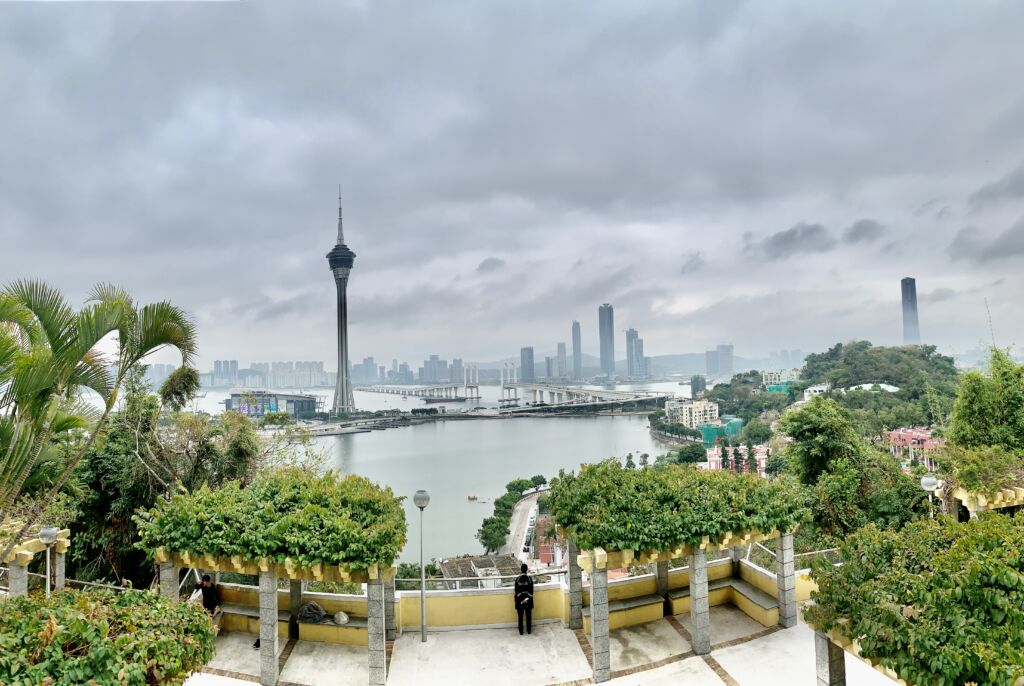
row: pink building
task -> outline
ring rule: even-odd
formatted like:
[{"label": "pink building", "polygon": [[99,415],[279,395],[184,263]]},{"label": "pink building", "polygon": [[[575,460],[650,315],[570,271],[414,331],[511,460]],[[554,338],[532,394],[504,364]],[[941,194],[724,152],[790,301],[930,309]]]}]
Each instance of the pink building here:
[{"label": "pink building", "polygon": [[[723,469],[723,461],[721,453],[723,447],[717,446],[707,449],[707,461],[703,463],[698,463],[698,467],[710,470],[719,470]],[[766,476],[766,464],[768,456],[768,445],[753,445],[758,473],[762,478]],[[734,446],[729,448],[730,458],[734,449],[739,451],[741,458],[741,469],[738,471],[747,472],[747,450],[745,446]]]},{"label": "pink building", "polygon": [[891,455],[904,458],[909,462],[916,458],[920,461],[931,471],[935,471],[935,464],[932,454],[944,445],[944,439],[932,436],[931,430],[924,428],[913,427],[909,428],[901,428],[887,433],[887,438],[889,445],[889,451]]}]

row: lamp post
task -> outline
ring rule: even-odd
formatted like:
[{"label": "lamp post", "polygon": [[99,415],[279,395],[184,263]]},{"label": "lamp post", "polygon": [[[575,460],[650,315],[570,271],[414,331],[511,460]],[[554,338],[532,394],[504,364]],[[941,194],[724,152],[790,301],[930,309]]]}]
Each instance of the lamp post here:
[{"label": "lamp post", "polygon": [[929,473],[921,477],[920,482],[921,488],[928,492],[929,504],[929,511],[930,519],[934,519],[934,514],[932,502],[934,492],[938,485],[938,481],[934,475],[934,474]]},{"label": "lamp post", "polygon": [[50,598],[51,562],[51,546],[57,541],[58,531],[55,527],[48,526],[41,528],[38,534],[38,538],[46,547],[46,568],[45,591],[46,597]]},{"label": "lamp post", "polygon": [[430,501],[430,497],[426,490],[417,490],[413,497],[413,502],[419,509],[421,514],[420,519],[420,556],[421,578],[421,642],[426,642],[426,615],[425,592],[425,575],[423,541],[423,513]]}]

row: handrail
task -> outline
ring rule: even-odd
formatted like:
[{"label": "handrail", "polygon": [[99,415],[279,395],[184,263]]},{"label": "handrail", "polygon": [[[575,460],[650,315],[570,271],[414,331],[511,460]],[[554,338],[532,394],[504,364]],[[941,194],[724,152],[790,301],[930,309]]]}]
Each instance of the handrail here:
[{"label": "handrail", "polygon": [[[129,589],[127,587],[96,582],[85,581],[81,580],[66,578],[65,585],[77,585],[111,589],[119,592]],[[42,579],[46,578],[45,574],[33,572],[26,572],[27,576]],[[0,567],[0,575],[9,571],[7,567]],[[8,587],[2,587],[6,589]]]}]

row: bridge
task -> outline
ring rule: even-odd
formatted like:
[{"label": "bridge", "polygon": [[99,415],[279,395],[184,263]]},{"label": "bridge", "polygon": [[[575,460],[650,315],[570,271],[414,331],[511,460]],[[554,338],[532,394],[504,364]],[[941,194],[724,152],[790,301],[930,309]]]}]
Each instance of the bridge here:
[{"label": "bridge", "polygon": [[[418,386],[416,387],[389,385],[357,386],[359,391],[417,397],[428,399],[446,400],[454,402],[461,402],[466,400],[479,398],[479,386],[469,384],[465,386],[451,383],[443,383]],[[460,394],[460,389],[464,389],[464,394]]]},{"label": "bridge", "polygon": [[[538,404],[546,411],[554,411],[568,409],[601,409],[633,404],[658,405],[674,396],[669,393],[661,393],[585,388],[577,386],[562,386],[541,383],[508,381],[502,385],[499,404],[503,413],[538,411]],[[522,398],[528,399],[532,404],[525,407],[518,406],[518,401]]]}]

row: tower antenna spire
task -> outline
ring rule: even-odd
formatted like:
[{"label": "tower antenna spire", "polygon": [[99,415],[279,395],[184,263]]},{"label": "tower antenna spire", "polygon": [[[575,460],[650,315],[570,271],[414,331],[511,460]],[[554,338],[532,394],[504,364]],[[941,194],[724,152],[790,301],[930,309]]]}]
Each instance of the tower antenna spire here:
[{"label": "tower antenna spire", "polygon": [[344,244],[343,226],[342,209],[341,184],[339,184],[338,205],[338,244]]},{"label": "tower antenna spire", "polygon": [[987,297],[984,300],[986,309],[991,338],[992,348],[996,348],[996,342],[994,334],[994,330],[992,320],[991,313],[988,302]]}]

